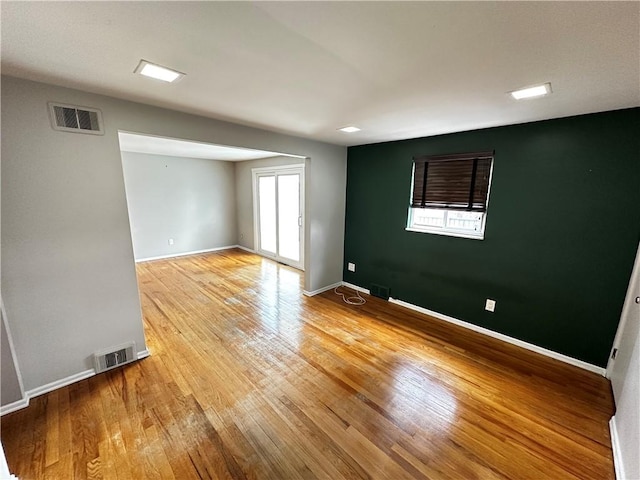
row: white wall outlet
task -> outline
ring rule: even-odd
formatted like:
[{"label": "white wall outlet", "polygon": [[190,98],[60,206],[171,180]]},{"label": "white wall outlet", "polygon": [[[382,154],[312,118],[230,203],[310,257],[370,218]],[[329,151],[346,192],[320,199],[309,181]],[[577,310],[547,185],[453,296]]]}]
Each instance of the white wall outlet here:
[{"label": "white wall outlet", "polygon": [[490,312],[494,312],[495,310],[496,305],[496,301],[491,299],[487,299],[485,305],[485,310]]},{"label": "white wall outlet", "polygon": [[353,272],[357,271],[356,270],[356,266],[355,263],[348,262],[348,271]]},{"label": "white wall outlet", "polygon": [[169,238],[168,241],[168,245],[172,245],[174,244],[174,240],[173,238]]},{"label": "white wall outlet", "polygon": [[244,237],[244,234],[242,233],[241,232],[239,237],[241,241]]}]

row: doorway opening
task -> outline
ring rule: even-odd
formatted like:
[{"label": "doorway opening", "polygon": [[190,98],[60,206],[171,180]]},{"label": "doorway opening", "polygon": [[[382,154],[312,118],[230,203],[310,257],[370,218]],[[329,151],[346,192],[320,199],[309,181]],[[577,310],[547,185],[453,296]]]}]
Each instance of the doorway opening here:
[{"label": "doorway opening", "polygon": [[286,165],[288,166],[256,168],[252,169],[254,209],[254,243],[256,252],[261,255],[304,271],[304,164]]},{"label": "doorway opening", "polygon": [[[302,167],[306,157],[278,152],[251,149],[120,131],[119,138],[135,261],[160,259],[239,247],[304,270],[303,246],[304,242],[304,176],[295,168]],[[280,208],[271,212],[280,220],[274,246],[261,249],[255,238],[262,238],[254,232],[255,206],[252,170],[257,169],[279,171],[283,168],[295,170],[272,179],[274,190],[280,197]],[[291,200],[292,191],[298,192],[295,201]],[[268,211],[263,203],[263,213]],[[289,235],[294,229],[296,236]],[[269,224],[264,220],[263,227]]]}]

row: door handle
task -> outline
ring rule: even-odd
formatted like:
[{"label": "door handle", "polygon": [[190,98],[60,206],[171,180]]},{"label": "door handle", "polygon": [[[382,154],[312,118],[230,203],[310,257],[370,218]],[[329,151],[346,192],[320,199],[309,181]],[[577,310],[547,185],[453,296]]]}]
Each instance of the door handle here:
[{"label": "door handle", "polygon": [[640,296],[637,296],[635,299],[635,303],[638,304],[640,304]]}]

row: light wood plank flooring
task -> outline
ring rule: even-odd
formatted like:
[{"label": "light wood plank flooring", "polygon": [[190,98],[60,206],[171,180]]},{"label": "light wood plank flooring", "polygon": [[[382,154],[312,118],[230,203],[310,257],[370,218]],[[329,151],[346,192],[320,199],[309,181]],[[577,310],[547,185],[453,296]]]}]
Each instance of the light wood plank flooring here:
[{"label": "light wood plank flooring", "polygon": [[368,296],[364,307],[348,306],[331,291],[312,298],[302,296],[300,272],[239,250],[143,263],[137,266],[147,339],[152,357],[36,398],[27,409],[2,417],[2,439],[11,470],[22,479],[209,479],[501,479],[614,479],[608,424],[613,409],[609,383],[604,378]]}]

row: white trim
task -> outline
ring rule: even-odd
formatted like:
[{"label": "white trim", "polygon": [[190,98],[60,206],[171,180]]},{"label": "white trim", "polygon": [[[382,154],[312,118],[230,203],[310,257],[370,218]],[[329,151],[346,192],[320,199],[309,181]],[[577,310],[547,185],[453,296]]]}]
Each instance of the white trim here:
[{"label": "white trim", "polygon": [[[14,344],[11,333],[8,323],[8,319],[3,300],[0,293],[0,307],[2,319],[7,337],[8,342],[17,378],[22,399],[17,401],[27,400],[25,393],[24,385],[21,373],[19,366]],[[2,414],[0,412],[0,417]]]},{"label": "white trim", "polygon": [[141,360],[142,359],[150,356],[151,354],[151,352],[147,349],[137,352],[137,360]]},{"label": "white trim", "polygon": [[350,288],[359,292],[366,293],[364,294],[370,295],[370,290],[358,286],[350,283],[348,282],[344,282],[343,280],[342,285],[343,286]]},{"label": "white trim", "polygon": [[257,191],[257,182],[256,173],[253,168],[251,173],[252,191],[252,212],[254,244],[254,254],[263,255],[259,253],[260,248],[259,237],[260,237],[259,230],[258,198]]},{"label": "white trim", "polygon": [[96,375],[95,369],[89,369],[49,383],[33,389],[26,392],[28,398],[30,399],[50,392]]},{"label": "white trim", "polygon": [[309,291],[303,290],[303,294],[306,296],[311,297],[320,294],[324,292],[335,288],[343,285],[343,282],[337,282],[335,283],[327,286],[313,291]]},{"label": "white trim", "polygon": [[178,253],[164,255],[152,257],[148,257],[140,259],[136,259],[135,262],[137,263],[156,260],[186,256],[213,252],[231,249],[238,247],[238,245],[232,245],[228,246],[218,247],[215,248],[200,250]]},{"label": "white trim", "polygon": [[[301,164],[279,165],[280,166],[255,167],[251,169],[252,173],[256,172],[257,173],[268,173],[268,172],[284,170],[300,168],[305,168],[305,163],[299,163]],[[296,157],[299,158],[304,159],[307,157]]]},{"label": "white trim", "polygon": [[428,229],[426,228],[422,229],[415,227],[406,227],[405,231],[420,233],[425,233],[446,236],[478,240],[484,240],[484,232],[480,235],[476,235],[457,232],[450,230],[442,230]]},{"label": "white trim", "polygon": [[455,318],[447,315],[432,311],[422,307],[390,297],[389,302],[405,307],[410,309],[457,325],[500,340],[555,359],[563,362],[598,374],[602,376],[606,376],[606,369],[544,348],[473,324]]},{"label": "white trim", "polygon": [[[96,369],[89,369],[32,389],[25,392],[25,398],[7,405],[0,407],[0,416],[7,414],[20,409],[25,408],[29,405],[30,399],[50,392],[96,375]],[[146,349],[141,351],[137,352],[137,360],[151,356],[150,350]]]},{"label": "white trim", "polygon": [[29,399],[25,397],[16,401],[0,407],[0,416],[2,416],[27,407],[29,404]]},{"label": "white trim", "polygon": [[256,253],[255,250],[249,248],[241,245],[236,245],[235,247],[250,253]]},{"label": "white trim", "polygon": [[[639,243],[625,298],[618,326],[612,347],[611,348],[607,366],[607,378],[611,379],[612,377],[615,361],[612,357],[613,349],[618,349],[622,341],[623,332],[625,331],[626,324],[629,318],[631,318],[631,309],[635,307],[635,296],[634,292],[635,288],[635,283],[640,281],[640,243]],[[615,400],[615,395],[616,389],[613,389]]]},{"label": "white trim", "polygon": [[614,415],[609,421],[609,425],[611,440],[614,464],[615,472],[616,479],[621,480],[627,479],[624,472],[624,465],[622,459],[618,433]]}]

